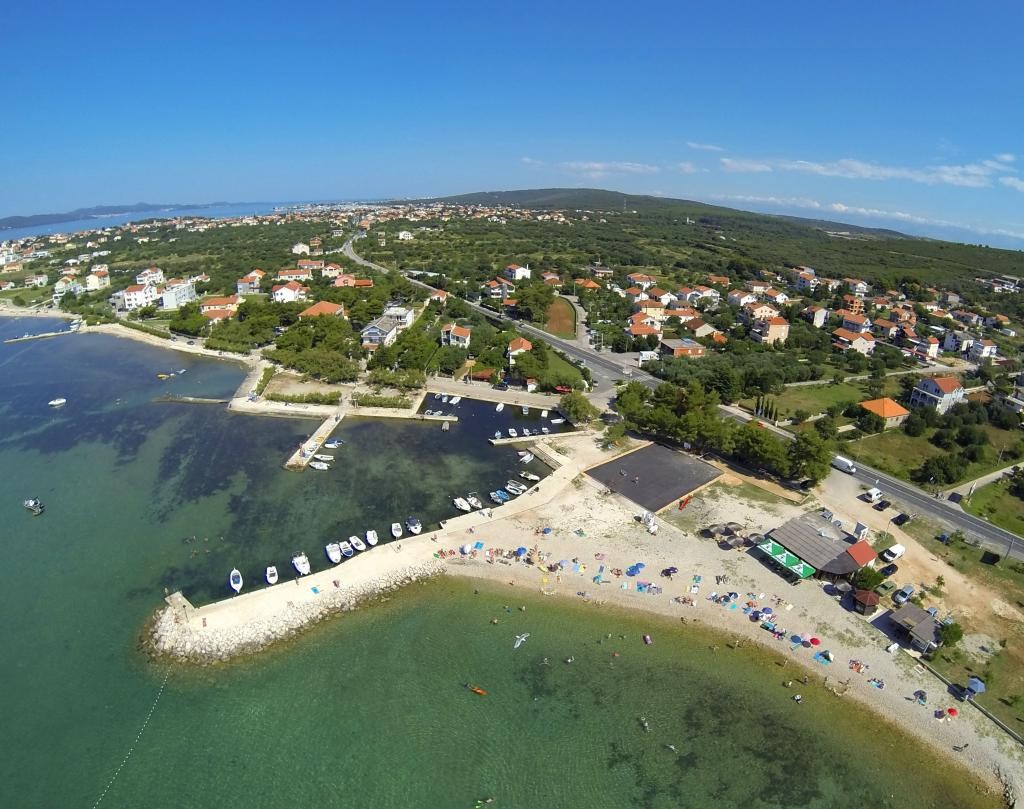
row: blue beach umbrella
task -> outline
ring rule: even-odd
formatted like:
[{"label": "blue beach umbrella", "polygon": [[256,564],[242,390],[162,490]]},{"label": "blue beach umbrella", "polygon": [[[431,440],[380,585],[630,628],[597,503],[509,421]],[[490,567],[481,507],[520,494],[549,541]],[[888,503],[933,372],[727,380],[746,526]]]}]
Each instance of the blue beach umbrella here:
[{"label": "blue beach umbrella", "polygon": [[527,554],[527,549],[528,548],[520,546],[522,547],[517,548],[515,552],[517,556],[521,557]]},{"label": "blue beach umbrella", "polygon": [[986,692],[986,687],[983,681],[976,677],[971,677],[967,683],[968,690],[975,694],[980,694]]}]

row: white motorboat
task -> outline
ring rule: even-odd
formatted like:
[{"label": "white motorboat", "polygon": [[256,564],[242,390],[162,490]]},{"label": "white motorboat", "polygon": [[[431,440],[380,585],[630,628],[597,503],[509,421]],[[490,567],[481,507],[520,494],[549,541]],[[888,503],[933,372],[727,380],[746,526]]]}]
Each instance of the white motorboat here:
[{"label": "white motorboat", "polygon": [[232,569],[229,575],[229,584],[232,590],[237,593],[242,589],[243,581],[240,571],[236,569]]},{"label": "white motorboat", "polygon": [[359,537],[354,534],[348,538],[348,541],[352,543],[352,547],[359,551],[366,551],[366,543]]},{"label": "white motorboat", "polygon": [[391,525],[391,535],[396,539],[402,536],[402,524],[399,522],[392,522]]},{"label": "white motorboat", "polygon": [[66,398],[56,398],[48,402],[48,405],[53,408],[57,408],[61,407],[66,404],[67,401]]},{"label": "white motorboat", "polygon": [[556,425],[563,424],[565,420],[564,418],[554,418],[550,420],[550,424]]},{"label": "white motorboat", "polygon": [[531,430],[530,432],[529,428],[524,427],[522,430],[522,435],[525,437],[529,437],[531,434]]},{"label": "white motorboat", "polygon": [[541,411],[541,417],[543,418],[547,418],[549,414],[549,410],[545,409]]},{"label": "white motorboat", "polygon": [[504,407],[504,403],[503,402],[499,402],[495,408],[496,412],[500,412],[503,411]]},{"label": "white motorboat", "polygon": [[453,498],[453,503],[455,507],[462,511],[467,512],[471,511],[471,507],[468,502],[464,499],[460,497]]},{"label": "white motorboat", "polygon": [[366,543],[370,546],[376,546],[379,540],[378,535],[375,529],[370,529],[365,532]]},{"label": "white motorboat", "polygon": [[495,504],[500,505],[505,502],[495,490],[489,493],[490,498]]},{"label": "white motorboat", "polygon": [[494,439],[500,439],[502,436],[501,432],[500,431],[495,431],[494,435]]},{"label": "white motorboat", "polygon": [[343,445],[343,441],[339,439],[331,439],[324,443],[323,447],[326,449],[335,449],[339,448]]},{"label": "white motorboat", "polygon": [[333,462],[335,456],[327,454],[314,454],[313,457],[316,460],[321,461],[327,463]]},{"label": "white motorboat", "polygon": [[347,558],[352,557],[355,552],[352,546],[348,541],[341,541],[339,544],[339,549],[342,554]]},{"label": "white motorboat", "polygon": [[458,395],[454,396],[449,399],[449,404],[456,405],[461,401],[462,397]]},{"label": "white motorboat", "polygon": [[265,573],[265,579],[269,585],[273,585],[277,583],[279,578],[276,566],[267,566]]},{"label": "white motorboat", "polygon": [[441,428],[443,432],[447,432],[450,431],[450,421],[446,421],[442,423],[442,428]]},{"label": "white motorboat", "polygon": [[507,432],[508,432],[509,437],[510,437],[514,438],[519,436],[515,428],[508,428]]},{"label": "white motorboat", "polygon": [[506,482],[505,489],[514,494],[519,495],[523,493],[527,490],[526,486],[519,482],[514,480],[510,480]]},{"label": "white motorboat", "polygon": [[298,572],[300,576],[309,576],[309,560],[303,552],[300,551],[292,557],[292,564]]},{"label": "white motorboat", "polygon": [[483,508],[483,504],[476,492],[470,492],[466,498],[467,501],[473,508],[478,509]]},{"label": "white motorboat", "polygon": [[534,458],[533,453],[527,453],[520,457],[520,462],[526,464],[530,463]]},{"label": "white motorboat", "polygon": [[521,407],[521,411],[523,415],[529,415],[529,407],[525,405]]},{"label": "white motorboat", "polygon": [[524,471],[520,473],[520,477],[527,480],[536,482],[541,480],[539,476],[531,472]]},{"label": "white motorboat", "polygon": [[325,551],[328,558],[333,564],[339,564],[342,558],[342,550],[340,544],[336,542],[332,542],[325,546]]},{"label": "white motorboat", "polygon": [[424,411],[423,415],[427,416],[431,416],[435,413],[432,410],[428,409]]},{"label": "white motorboat", "polygon": [[433,396],[434,399],[436,400],[441,398],[441,394],[439,392],[435,392]]},{"label": "white motorboat", "polygon": [[42,514],[45,509],[45,507],[38,498],[31,498],[23,501],[23,507],[30,511],[36,516]]},{"label": "white motorboat", "polygon": [[442,403],[448,403],[449,399],[448,395],[442,395],[441,399]]},{"label": "white motorboat", "polygon": [[546,435],[550,434],[550,429],[546,426],[541,428],[541,430],[542,434]]},{"label": "white motorboat", "polygon": [[319,461],[315,460],[310,462],[309,462],[308,466],[315,470],[322,471],[326,471],[331,468],[329,464]]},{"label": "white motorboat", "polygon": [[406,527],[412,535],[419,535],[422,530],[422,524],[416,517],[409,517],[406,522]]}]

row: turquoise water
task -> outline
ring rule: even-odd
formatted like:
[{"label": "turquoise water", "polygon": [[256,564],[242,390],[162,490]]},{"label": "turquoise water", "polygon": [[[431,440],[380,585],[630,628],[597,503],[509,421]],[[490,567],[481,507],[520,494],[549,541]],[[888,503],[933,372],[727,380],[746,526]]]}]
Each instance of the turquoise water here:
[{"label": "turquoise water", "polygon": [[[853,707],[812,691],[804,707],[793,706],[776,670],[755,649],[711,652],[708,639],[676,626],[516,592],[449,581],[431,582],[324,625],[252,661],[199,671],[153,664],[136,647],[142,627],[167,587],[181,587],[198,601],[223,594],[225,571],[237,563],[247,575],[301,547],[312,553],[330,536],[386,524],[416,508],[425,520],[446,516],[448,494],[504,481],[515,468],[515,450],[494,450],[471,431],[494,431],[483,410],[447,435],[428,425],[363,420],[344,424],[346,463],[324,475],[286,473],[279,463],[313,425],[308,422],[231,416],[218,407],[151,403],[164,392],[216,397],[232,392],[243,375],[239,368],[103,337],[72,337],[0,347],[0,471],[6,484],[0,511],[3,706],[0,806],[93,806],[128,753],[133,750],[100,806],[208,806],[471,807],[478,798],[494,796],[497,807],[676,807],[985,806],[956,773],[941,776],[921,750]],[[44,499],[48,512],[37,519],[20,507],[27,495]],[[0,320],[0,338],[24,332],[27,326]],[[56,396],[68,397],[68,407],[54,412],[44,404]],[[183,368],[187,373],[161,384],[154,374]],[[532,633],[520,651],[511,649],[517,632]],[[490,693],[480,698],[461,687],[477,683]],[[638,637],[649,630],[656,644],[644,648]]]}]

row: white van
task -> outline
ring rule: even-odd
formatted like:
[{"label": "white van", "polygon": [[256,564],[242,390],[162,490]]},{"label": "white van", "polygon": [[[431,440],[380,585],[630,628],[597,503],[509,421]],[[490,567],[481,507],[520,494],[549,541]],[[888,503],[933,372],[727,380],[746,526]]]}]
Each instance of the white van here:
[{"label": "white van", "polygon": [[877,488],[872,487],[864,493],[864,499],[870,503],[877,503],[882,499],[883,495],[882,491]]},{"label": "white van", "polygon": [[900,544],[896,544],[883,551],[880,555],[883,561],[890,563],[902,557],[906,553],[906,548]]},{"label": "white van", "polygon": [[854,464],[850,459],[838,455],[833,458],[831,465],[839,470],[849,474],[856,474],[856,468]]}]

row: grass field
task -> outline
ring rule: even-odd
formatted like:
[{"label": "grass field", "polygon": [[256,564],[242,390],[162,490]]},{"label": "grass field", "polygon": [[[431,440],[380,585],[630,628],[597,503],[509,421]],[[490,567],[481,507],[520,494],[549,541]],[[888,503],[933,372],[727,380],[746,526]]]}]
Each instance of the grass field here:
[{"label": "grass field", "polygon": [[1024,536],[1024,501],[1009,492],[1007,480],[1001,480],[986,485],[976,490],[969,501],[962,501],[961,506],[970,513],[983,518],[1007,530]]},{"label": "grass field", "polygon": [[[860,402],[868,398],[866,390],[866,380],[836,384],[828,384],[787,387],[781,395],[769,397],[771,402],[777,405],[780,417],[792,416],[797,410],[802,410],[811,415],[823,412],[831,406]],[[883,395],[892,396],[900,391],[898,377],[887,377]],[[752,398],[741,402],[743,406],[753,408],[755,403]]]},{"label": "grass field", "polygon": [[574,376],[577,381],[572,387],[581,387],[583,380],[582,374],[578,367],[560,357],[553,350],[549,348],[547,353],[549,358],[549,368],[553,371],[563,371]]},{"label": "grass field", "polygon": [[570,339],[574,339],[576,335],[576,312],[571,303],[562,297],[556,297],[548,308],[547,319],[544,328],[555,336]]}]

